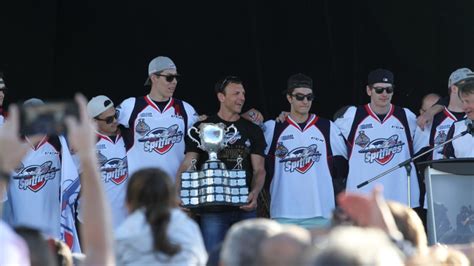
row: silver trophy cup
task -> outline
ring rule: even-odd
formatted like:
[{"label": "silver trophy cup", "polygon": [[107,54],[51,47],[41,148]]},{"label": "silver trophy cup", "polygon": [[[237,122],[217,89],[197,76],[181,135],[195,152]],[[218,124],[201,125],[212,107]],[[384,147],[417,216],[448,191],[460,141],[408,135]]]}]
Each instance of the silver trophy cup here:
[{"label": "silver trophy cup", "polygon": [[[215,124],[211,123],[201,123],[198,129],[192,126],[188,131],[188,135],[190,139],[198,144],[198,148],[202,149],[209,154],[209,158],[202,166],[201,170],[197,171],[193,161],[192,169],[181,174],[181,199],[185,207],[198,207],[212,205],[242,205],[246,203],[248,195],[248,189],[246,185],[246,173],[241,168],[242,159],[238,158],[236,167],[231,170],[227,170],[225,164],[218,159],[217,155],[219,151],[227,147],[227,142],[233,139],[238,133],[237,128],[233,125],[227,127],[222,123]],[[191,135],[193,131],[197,133],[200,140],[198,140]],[[226,133],[233,132],[231,136],[226,138]]]}]

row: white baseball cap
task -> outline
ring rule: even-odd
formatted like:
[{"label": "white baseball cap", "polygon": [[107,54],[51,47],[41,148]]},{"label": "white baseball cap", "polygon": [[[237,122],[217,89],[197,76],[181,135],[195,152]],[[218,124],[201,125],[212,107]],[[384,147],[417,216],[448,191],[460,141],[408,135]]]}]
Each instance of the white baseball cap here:
[{"label": "white baseball cap", "polygon": [[92,118],[99,116],[101,114],[108,109],[114,106],[113,102],[106,96],[102,95],[97,95],[99,96],[94,97],[89,101],[87,105],[87,109],[88,115]]}]

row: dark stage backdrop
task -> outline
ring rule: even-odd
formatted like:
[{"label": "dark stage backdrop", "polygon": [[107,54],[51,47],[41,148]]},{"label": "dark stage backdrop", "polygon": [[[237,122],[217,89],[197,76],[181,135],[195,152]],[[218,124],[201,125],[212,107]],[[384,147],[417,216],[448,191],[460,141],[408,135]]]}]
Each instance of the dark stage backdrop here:
[{"label": "dark stage backdrop", "polygon": [[147,73],[148,61],[159,55],[167,55],[174,60],[183,78],[175,95],[189,102],[201,113],[212,113],[218,109],[213,90],[213,83],[219,78],[227,74],[239,75],[244,79],[247,92],[247,107],[254,106],[272,118],[282,109],[289,109],[281,91],[285,89],[287,76],[300,71],[314,78],[316,98],[313,111],[329,118],[342,105],[365,103],[368,99],[365,93],[365,84],[368,71],[378,67],[390,68],[395,74],[397,87],[394,102],[417,111],[421,96],[429,92],[446,93],[448,76],[455,69],[463,66],[474,68],[474,27],[472,23],[474,0],[431,0],[389,1],[369,0],[347,1],[328,0],[218,1],[190,1],[30,0],[3,0],[0,5],[1,41],[0,48],[0,67],[4,70],[9,91],[7,103],[33,97],[57,99],[69,97],[79,90],[89,97],[99,94],[109,95],[117,104],[126,97],[144,95],[149,90],[143,86]]}]

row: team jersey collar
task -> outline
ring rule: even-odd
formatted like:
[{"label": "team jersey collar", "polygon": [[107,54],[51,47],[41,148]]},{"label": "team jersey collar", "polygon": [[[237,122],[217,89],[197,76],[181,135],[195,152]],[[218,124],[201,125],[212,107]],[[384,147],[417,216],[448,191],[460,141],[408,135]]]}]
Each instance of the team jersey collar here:
[{"label": "team jersey collar", "polygon": [[[444,111],[443,111],[445,115],[455,121],[458,121],[457,117],[446,107],[444,107]],[[466,117],[466,116],[467,115],[463,116]]]},{"label": "team jersey collar", "polygon": [[28,143],[33,150],[38,150],[42,145],[48,141],[48,137],[46,134],[35,146],[26,135],[24,138]]},{"label": "team jersey collar", "polygon": [[371,116],[378,121],[383,124],[386,121],[391,117],[394,111],[394,107],[393,104],[390,104],[390,108],[388,113],[385,116],[383,120],[384,121],[381,121],[377,114],[371,109],[370,104],[366,104],[365,107],[366,110],[370,116]]},{"label": "team jersey collar", "polygon": [[113,140],[108,136],[101,133],[97,131],[96,130],[96,134],[98,138],[99,139],[103,139],[112,143],[114,143],[118,142],[118,141],[121,137],[120,131],[116,136],[115,141]]},{"label": "team jersey collar", "polygon": [[162,112],[160,109],[151,98],[149,95],[146,95],[145,98],[146,102],[153,108],[157,110],[158,112],[163,113],[167,111],[173,104],[174,102],[174,100],[171,96],[167,104],[163,110]]},{"label": "team jersey collar", "polygon": [[303,132],[304,131],[315,124],[319,118],[319,117],[313,114],[310,114],[306,122],[306,126],[302,129],[300,127],[298,123],[292,119],[290,115],[287,116],[286,121],[291,125],[295,127],[299,130]]}]

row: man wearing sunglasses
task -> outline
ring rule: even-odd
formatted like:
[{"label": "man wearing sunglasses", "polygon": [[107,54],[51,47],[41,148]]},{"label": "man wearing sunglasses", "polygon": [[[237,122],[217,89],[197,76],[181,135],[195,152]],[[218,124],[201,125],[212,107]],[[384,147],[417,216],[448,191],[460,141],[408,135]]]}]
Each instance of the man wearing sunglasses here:
[{"label": "man wearing sunglasses", "polygon": [[[394,77],[391,71],[383,69],[378,69],[369,73],[366,91],[371,100],[368,104],[358,107],[351,107],[339,118],[335,122],[347,140],[349,152],[349,172],[347,180],[347,190],[368,193],[373,190],[375,185],[382,184],[384,188],[384,197],[408,205],[407,171],[401,168],[363,187],[358,189],[357,185],[399,164],[412,156],[414,152],[413,139],[416,126],[416,117],[410,110],[391,104],[392,97],[394,92]],[[419,207],[419,186],[413,164],[410,171],[411,207]],[[420,149],[416,147],[415,152]]]},{"label": "man wearing sunglasses", "polygon": [[[218,157],[226,165],[227,169],[232,169],[239,163],[239,156],[241,160],[242,169],[246,170],[246,180],[249,193],[248,196],[247,204],[239,207],[235,206],[212,206],[196,209],[196,212],[200,214],[200,223],[204,241],[207,251],[211,250],[224,239],[225,234],[232,224],[245,219],[256,217],[257,199],[265,181],[264,157],[265,141],[262,131],[259,126],[248,120],[241,117],[242,108],[245,102],[245,90],[240,78],[233,76],[229,76],[216,83],[215,90],[220,106],[218,113],[207,118],[203,123],[223,123],[227,127],[234,125],[237,129],[237,134],[234,136],[230,133],[225,136],[228,146],[219,152]],[[201,166],[208,158],[208,153],[198,148],[196,144],[187,137],[186,142],[186,155],[179,169],[176,181],[178,193],[180,192],[180,174],[191,167],[193,160],[198,160],[196,165]],[[200,123],[194,126],[199,127]]]},{"label": "man wearing sunglasses", "polygon": [[[117,228],[126,217],[127,213],[125,202],[126,189],[128,180],[128,172],[126,151],[124,141],[117,120],[117,114],[113,102],[107,96],[99,95],[90,100],[87,105],[87,110],[89,117],[96,121],[97,125],[97,133],[96,152],[98,159],[102,180],[112,215],[113,229]],[[79,220],[82,221],[82,213],[80,207],[79,212]]]},{"label": "man wearing sunglasses", "polygon": [[176,65],[169,57],[159,56],[150,61],[148,69],[148,77],[144,85],[151,85],[150,92],[144,97],[132,97],[125,100],[117,107],[119,124],[124,125],[123,133],[127,154],[129,174],[131,175],[137,170],[148,167],[158,167],[162,169],[170,176],[175,177],[179,166],[184,156],[184,138],[187,133],[187,129],[193,125],[198,119],[198,115],[193,107],[188,103],[173,97],[179,78]]},{"label": "man wearing sunglasses", "polygon": [[270,177],[270,193],[271,197],[270,208],[270,217],[284,224],[294,224],[309,228],[321,228],[328,225],[331,213],[335,206],[335,187],[332,181],[338,177],[346,178],[347,172],[340,167],[336,169],[334,162],[341,159],[347,171],[347,147],[339,129],[333,122],[310,113],[313,99],[312,79],[304,74],[294,74],[288,80],[288,86],[286,92],[286,97],[291,106],[289,114],[283,122],[277,122],[270,120],[265,123],[266,154],[268,176]]}]

